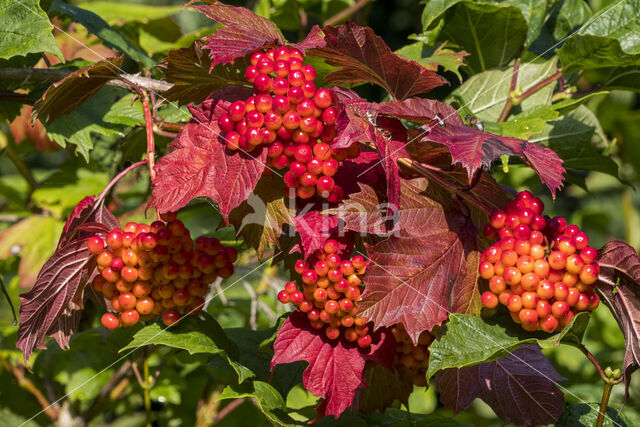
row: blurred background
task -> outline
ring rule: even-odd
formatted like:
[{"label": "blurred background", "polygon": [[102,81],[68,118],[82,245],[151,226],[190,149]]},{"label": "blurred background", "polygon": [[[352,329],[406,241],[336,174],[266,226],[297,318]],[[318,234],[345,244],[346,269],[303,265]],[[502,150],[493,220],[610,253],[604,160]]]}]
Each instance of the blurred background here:
[{"label": "blurred background", "polygon": [[[40,121],[31,122],[31,106],[25,106],[17,118],[5,119],[7,104],[0,107],[0,228],[0,276],[16,312],[19,305],[19,294],[31,287],[40,268],[53,251],[63,225],[72,208],[86,195],[99,193],[118,169],[145,156],[145,130],[135,126],[142,114],[141,106],[117,88],[107,88],[91,101],[45,130]],[[549,212],[581,227],[590,237],[592,246],[599,247],[611,239],[622,239],[640,250],[640,101],[637,92],[612,90],[589,99],[576,128],[576,138],[585,138],[604,150],[619,168],[619,179],[606,172],[593,171],[573,176],[554,201],[531,170],[513,163],[506,174],[500,164],[495,166],[494,176],[502,183],[518,190],[528,189],[542,196]],[[119,391],[96,408],[95,399],[119,367],[110,365],[117,357],[117,349],[132,331],[119,331],[110,335],[105,349],[103,329],[97,328],[100,309],[90,306],[82,321],[86,330],[72,342],[73,352],[62,352],[52,343],[33,360],[33,374],[21,369],[21,355],[14,349],[17,327],[8,301],[0,296],[0,425],[18,425],[42,409],[30,389],[16,384],[17,374],[25,375],[50,402],[72,390],[70,397],[60,402],[61,410],[86,414],[93,425],[139,425],[145,421],[140,387],[132,378],[122,383]],[[226,328],[270,329],[285,309],[274,297],[287,278],[236,241],[232,228],[221,226],[216,209],[203,201],[190,204],[179,216],[193,235],[215,236],[240,250],[239,268],[227,284],[249,275],[227,290],[223,287],[207,309]],[[412,0],[366,1],[342,0],[256,0],[244,2],[224,2],[246,6],[276,22],[289,40],[298,40],[313,24],[344,22],[342,11],[352,7],[349,17],[360,24],[370,26],[396,51],[413,42],[422,31],[422,4]],[[124,34],[130,43],[159,61],[171,50],[184,47],[213,31],[212,23],[201,14],[183,8],[183,0],[114,0],[108,1],[76,1],[68,2],[94,12]],[[216,382],[231,373],[210,361],[161,348],[152,355],[151,366],[163,366],[151,395],[162,425],[208,425],[219,409],[215,402]],[[577,349],[566,346],[544,351],[567,382],[562,384],[568,402],[599,402],[603,386],[596,371]],[[593,315],[584,343],[603,365],[621,369],[625,343],[617,324],[603,304]],[[150,194],[147,171],[140,167],[117,186],[110,207],[123,221],[152,221],[154,216],[144,210]],[[56,40],[67,61],[81,64],[114,54],[80,25],[56,18]],[[440,405],[434,390],[416,387],[408,405],[410,412],[452,414]],[[299,419],[309,419],[317,400],[299,387],[291,387],[286,402]],[[486,426],[501,424],[488,406],[476,399],[470,410],[455,417],[457,421]],[[225,419],[219,425],[269,424],[250,400]],[[640,425],[640,380],[634,380],[624,413],[632,425]],[[608,77],[603,72],[588,72],[575,77],[576,86],[585,91],[595,88]],[[184,121],[189,118],[184,108],[164,106],[160,115],[167,121]],[[452,86],[435,91],[432,95],[441,99],[462,83],[454,71],[445,72]],[[366,84],[356,89],[370,100],[382,100],[382,92]],[[620,408],[623,398],[623,386],[615,386],[610,406]],[[593,13],[613,2],[596,0],[588,3]],[[157,135],[156,143],[161,153],[171,139]],[[29,425],[48,425],[47,414],[40,414]],[[43,66],[42,58],[25,58],[30,65]],[[95,379],[76,390],[81,383],[99,373]],[[48,59],[54,66],[58,60],[48,54]],[[468,77],[461,68],[462,82]],[[44,11],[50,2],[41,1]]]}]

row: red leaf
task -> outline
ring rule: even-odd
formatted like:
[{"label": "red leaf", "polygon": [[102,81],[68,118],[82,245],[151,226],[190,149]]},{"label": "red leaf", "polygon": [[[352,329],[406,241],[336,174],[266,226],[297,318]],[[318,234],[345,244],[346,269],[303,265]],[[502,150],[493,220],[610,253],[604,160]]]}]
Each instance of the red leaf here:
[{"label": "red leaf", "polygon": [[382,103],[379,108],[379,113],[403,119],[421,123],[429,123],[438,119],[448,124],[464,126],[464,123],[455,108],[448,104],[435,100],[423,98],[411,98],[403,100]]},{"label": "red leaf", "polygon": [[622,241],[610,241],[599,251],[600,279],[597,283],[597,289],[603,301],[610,309],[617,321],[624,335],[626,346],[624,362],[625,394],[628,399],[630,381],[632,373],[640,367],[640,257],[634,248]]},{"label": "red leaf", "polygon": [[396,344],[393,338],[384,331],[373,336],[374,342],[367,351],[362,350],[356,345],[342,341],[329,341],[323,332],[311,328],[305,314],[295,310],[287,319],[278,332],[274,345],[274,354],[271,364],[272,368],[279,364],[305,361],[309,363],[303,374],[303,383],[305,388],[312,393],[325,399],[318,408],[322,415],[334,415],[337,419],[340,414],[352,405],[358,389],[366,385],[363,376],[366,360],[382,361],[390,368]]},{"label": "red leaf", "polygon": [[534,169],[544,184],[548,186],[555,198],[555,191],[562,187],[563,177],[565,170],[562,166],[563,162],[553,150],[519,139],[499,136],[468,127],[455,125],[433,126],[427,139],[445,145],[450,151],[452,158],[452,163],[460,163],[467,171],[470,182],[475,172],[483,166],[490,166],[492,162],[504,154],[520,158]]},{"label": "red leaf", "polygon": [[477,293],[476,284],[477,273],[468,263],[477,266],[477,241],[473,232],[467,230],[472,227],[458,211],[446,211],[442,205],[425,195],[426,181],[421,178],[411,181],[403,181],[398,217],[393,236],[367,249],[371,263],[363,279],[366,284],[360,307],[360,314],[373,321],[376,327],[387,326],[402,322],[415,344],[422,331],[431,330],[445,320],[450,312],[467,312],[476,310],[476,298],[464,299]]},{"label": "red leaf", "polygon": [[363,142],[373,142],[376,140],[375,133],[375,126],[376,122],[378,105],[374,103],[370,103],[362,99],[359,98],[355,99],[344,99],[342,103],[343,107],[336,120],[337,134],[332,143],[332,148],[347,148],[354,143]]},{"label": "red leaf", "polygon": [[292,46],[304,52],[309,49],[313,48],[317,48],[326,46],[325,36],[323,31],[318,25],[314,25],[303,41]]},{"label": "red leaf", "polygon": [[[59,342],[64,348],[65,338],[65,330],[73,326],[69,320],[73,320],[72,312],[80,303],[83,288],[87,283],[95,267],[95,258],[89,251],[87,247],[87,238],[73,239],[58,250],[54,254],[45,264],[39,274],[35,284],[31,290],[21,295],[20,320],[18,335],[17,347],[22,350],[25,361],[30,357],[35,347],[43,348],[45,334],[55,332]],[[64,318],[71,315],[71,319]]]},{"label": "red leaf", "polygon": [[407,133],[406,129],[398,119],[380,116],[377,120],[378,131],[375,134],[375,143],[385,171],[387,187],[387,199],[390,206],[386,212],[391,213],[398,207],[401,187],[399,169],[397,160],[402,157],[407,158],[409,156],[405,148],[405,144],[407,140]]},{"label": "red leaf", "polygon": [[436,374],[436,385],[440,393],[440,399],[443,404],[458,413],[466,409],[476,397],[486,402],[501,419],[505,423],[511,423],[521,426],[532,426],[554,424],[561,415],[564,403],[563,393],[555,386],[558,381],[567,381],[557,373],[549,361],[536,345],[527,345],[496,361],[459,369],[448,369]]},{"label": "red leaf", "polygon": [[385,188],[384,175],[384,171],[381,165],[380,158],[376,152],[368,151],[363,151],[357,158],[345,160],[340,166],[334,178],[335,182],[343,188],[345,196],[360,190],[359,183],[364,183],[373,186],[377,189],[380,188],[383,192]]},{"label": "red leaf", "polygon": [[[104,232],[104,228],[110,230],[121,226],[118,220],[104,205],[104,199],[98,199],[96,202],[96,196],[87,196],[79,202],[68,217],[60,237],[57,250],[67,242],[77,238],[100,232]],[[87,229],[81,226],[87,224],[101,225],[103,228],[99,228]]]},{"label": "red leaf", "polygon": [[293,223],[297,232],[300,236],[300,241],[303,251],[304,258],[307,258],[316,251],[322,248],[326,240],[330,238],[332,235],[337,234],[338,228],[338,216],[323,214],[316,210],[312,210],[304,215],[299,215],[293,218]]},{"label": "red leaf", "polygon": [[445,79],[432,71],[415,62],[401,57],[392,52],[382,39],[369,27],[361,27],[348,20],[344,25],[336,26],[328,26],[323,29],[325,33],[326,47],[310,49],[308,54],[323,58],[328,64],[341,68],[328,74],[324,80],[328,83],[356,83],[367,82],[379,85],[395,98],[403,99],[416,94],[425,93],[437,87],[448,83]]},{"label": "red leaf", "polygon": [[201,5],[190,5],[218,23],[226,26],[224,28],[220,28],[213,34],[205,38],[207,42],[206,48],[210,49],[210,53],[212,60],[211,69],[220,63],[227,63],[237,58],[245,55],[266,45],[285,45],[286,41],[272,21],[257,15],[243,7],[236,7],[214,2],[213,4]]},{"label": "red leaf", "polygon": [[161,159],[156,165],[156,177],[150,204],[162,212],[175,211],[186,205],[189,201],[196,197],[206,196],[217,202],[221,213],[227,225],[230,212],[244,201],[254,189],[264,170],[266,159],[266,150],[255,151],[250,154],[231,152],[225,148],[218,125],[218,117],[228,109],[229,101],[214,97],[220,92],[216,92],[198,107],[190,106],[192,118],[170,145],[172,151]]}]

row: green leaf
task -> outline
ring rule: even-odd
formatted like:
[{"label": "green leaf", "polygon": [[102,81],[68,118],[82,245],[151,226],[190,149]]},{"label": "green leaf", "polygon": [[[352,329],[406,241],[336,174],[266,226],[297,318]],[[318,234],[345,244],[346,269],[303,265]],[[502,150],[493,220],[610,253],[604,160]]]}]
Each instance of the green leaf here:
[{"label": "green leaf", "polygon": [[447,40],[463,47],[470,55],[467,61],[469,69],[475,73],[507,64],[521,49],[527,37],[527,24],[520,8],[506,3],[497,4],[493,3],[475,2],[464,0],[438,0],[428,2],[423,13],[423,30],[431,30],[434,24],[440,17],[446,21],[437,39],[444,41]]},{"label": "green leaf", "polygon": [[130,349],[135,349],[148,345],[161,345],[186,350],[190,355],[201,353],[221,356],[231,365],[238,375],[238,383],[254,375],[251,371],[238,362],[239,358],[239,350],[236,344],[228,338],[224,331],[212,316],[203,313],[204,320],[194,316],[186,316],[176,325],[169,327],[156,323],[146,326],[134,335],[133,340],[121,349],[120,352]]},{"label": "green leaf", "polygon": [[39,6],[39,0],[0,0],[0,58],[7,59],[19,55],[24,56],[31,53],[49,52],[57,56],[60,60],[64,60],[63,56],[56,43],[52,33],[53,26],[46,14]]},{"label": "green leaf", "polygon": [[[591,426],[595,425],[599,414],[599,403],[566,403],[562,414],[555,425],[558,427],[574,427]],[[603,426],[618,427],[623,427],[630,425],[623,414],[618,415],[618,409],[607,407],[604,419]]]},{"label": "green leaf", "polygon": [[[482,120],[496,122],[506,102],[509,92],[513,67],[487,71],[474,75],[454,91],[445,101],[451,103],[455,102],[460,107],[465,106],[474,115]],[[553,58],[546,61],[540,61],[522,64],[519,69],[517,87],[524,92],[555,72],[557,60]],[[524,100],[519,107],[523,112],[538,105],[545,105],[550,104],[555,84],[549,84]]]},{"label": "green leaf", "polygon": [[86,27],[89,32],[96,35],[103,41],[105,46],[125,54],[134,60],[140,63],[146,68],[151,68],[156,62],[143,52],[137,49],[126,40],[123,35],[117,31],[108,24],[99,16],[92,12],[66,3],[60,0],[55,0],[51,6],[49,12],[56,15],[66,16]]},{"label": "green leaf", "polygon": [[542,28],[539,36],[528,49],[534,53],[547,57],[554,54],[557,49],[562,45],[562,41],[591,17],[592,13],[587,3],[583,0],[562,0],[551,2],[553,10]]},{"label": "green leaf", "polygon": [[156,6],[141,4],[135,4],[105,1],[94,1],[77,4],[78,7],[94,13],[111,24],[123,22],[153,20],[173,15],[184,9],[182,5],[170,6]]},{"label": "green leaf", "polygon": [[464,58],[469,55],[463,51],[456,51],[444,48],[447,43],[442,43],[438,48],[429,48],[427,44],[419,41],[405,46],[395,52],[397,54],[403,56],[408,59],[414,60],[429,69],[437,72],[438,66],[442,66],[446,70],[455,73],[460,81],[462,81],[462,77],[459,70],[464,64]]},{"label": "green leaf", "polygon": [[[540,105],[513,116],[507,121],[501,123],[497,123],[498,134],[505,136],[523,139],[527,139],[533,134],[542,132],[545,124],[549,121],[556,119],[559,115],[551,106],[544,105]],[[490,131],[489,129],[485,126],[485,130]]]},{"label": "green leaf", "polygon": [[118,88],[104,87],[94,97],[80,107],[61,117],[47,127],[47,135],[63,147],[68,143],[76,146],[76,152],[82,155],[88,163],[89,153],[94,147],[93,134],[108,136],[123,136],[123,126],[103,122],[103,118],[107,113],[114,102],[127,91]]},{"label": "green leaf", "polygon": [[579,70],[620,66],[640,65],[640,39],[637,35],[640,31],[640,0],[621,0],[597,13],[573,35],[568,38],[558,53],[565,73]]},{"label": "green leaf", "polygon": [[597,96],[604,95],[610,93],[607,91],[598,91],[582,96],[572,97],[561,100],[552,104],[552,108],[557,111],[561,115],[565,115],[569,113],[577,108],[581,105],[585,103],[592,98]]},{"label": "green leaf", "polygon": [[530,142],[540,143],[554,150],[564,161],[563,166],[567,169],[590,170],[606,173],[618,178],[618,167],[616,162],[600,153],[609,146],[595,114],[585,106],[581,106],[559,119],[546,124],[541,133],[531,136]]},{"label": "green leaf", "polygon": [[133,94],[127,94],[110,106],[109,110],[103,117],[103,121],[107,123],[123,125],[132,127],[144,123],[144,114],[142,104],[138,98]]},{"label": "green leaf", "polygon": [[142,23],[137,23],[138,29],[138,42],[141,48],[151,55],[159,52],[167,52],[171,49],[176,49],[176,42],[182,35],[180,27],[170,18],[162,18]]},{"label": "green leaf", "polygon": [[369,421],[368,425],[388,425],[400,427],[401,426],[440,427],[456,427],[462,425],[451,418],[435,413],[429,414],[410,413],[396,408],[388,408],[383,415],[379,413],[374,414],[368,418]]},{"label": "green leaf", "polygon": [[603,85],[609,89],[631,90],[636,92],[640,92],[640,67],[616,67],[606,70],[601,71],[608,71],[608,77]]},{"label": "green leaf", "polygon": [[0,277],[0,287],[2,288],[2,292],[11,310],[13,317],[14,324],[17,324],[18,320],[17,319],[15,309],[8,292],[2,279],[2,277]]},{"label": "green leaf", "polygon": [[40,206],[50,211],[58,217],[64,219],[79,202],[89,194],[99,194],[109,182],[109,174],[102,172],[95,172],[82,168],[76,170],[66,167],[61,170],[53,174],[49,177],[33,192],[32,197],[35,202]]},{"label": "green leaf", "polygon": [[437,371],[449,368],[459,368],[467,366],[471,366],[496,360],[509,354],[523,345],[533,343],[543,348],[555,347],[561,344],[578,345],[581,341],[587,327],[589,319],[589,313],[578,313],[563,330],[552,335],[542,332],[531,333],[523,330],[520,326],[514,323],[509,316],[503,313],[487,319],[476,316],[457,314],[451,314],[448,322],[437,332],[435,341],[431,344],[427,379],[431,378]]},{"label": "green leaf", "polygon": [[547,4],[547,0],[509,0],[504,2],[518,7],[525,18],[527,22],[527,33],[525,42],[525,46],[529,46],[539,35],[542,29],[545,19],[545,15]]},{"label": "green leaf", "polygon": [[284,399],[277,391],[277,390],[267,383],[260,381],[253,381],[235,385],[228,385],[222,392],[217,400],[244,398],[249,397],[255,398],[259,408],[271,422],[277,425],[289,425],[297,423],[286,413],[286,407]]}]

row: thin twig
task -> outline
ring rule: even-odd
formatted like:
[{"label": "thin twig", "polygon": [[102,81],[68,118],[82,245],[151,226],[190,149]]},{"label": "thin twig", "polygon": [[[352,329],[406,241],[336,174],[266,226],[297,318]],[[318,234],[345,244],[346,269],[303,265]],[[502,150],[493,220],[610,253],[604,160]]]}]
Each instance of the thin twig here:
[{"label": "thin twig", "polygon": [[179,132],[183,129],[185,125],[183,123],[179,123],[163,122],[161,121],[156,123],[156,126],[160,128],[165,131],[175,132]]},{"label": "thin twig", "polygon": [[516,89],[517,85],[518,74],[519,70],[520,58],[516,58],[513,69],[512,77],[508,97],[506,103],[498,119],[498,122],[503,122],[506,118],[511,110],[513,105],[513,94]]},{"label": "thin twig", "polygon": [[154,133],[159,135],[162,136],[170,138],[174,138],[178,135],[177,133],[165,131],[156,126],[154,126],[154,130],[153,128]]},{"label": "thin twig", "polygon": [[48,416],[51,421],[55,421],[58,419],[60,407],[56,404],[50,404],[49,401],[30,379],[26,378],[24,374],[24,368],[20,368],[7,361],[4,357],[0,356],[0,365],[11,374],[18,385],[31,394],[38,402],[43,409],[44,413]]},{"label": "thin twig", "polygon": [[13,141],[10,140],[6,146],[4,152],[9,160],[13,163],[19,173],[27,182],[29,186],[29,192],[26,199],[30,199],[31,193],[39,186],[37,182],[32,174],[30,169],[19,156],[15,150]]},{"label": "thin twig", "polygon": [[327,19],[323,24],[323,26],[334,25],[346,19],[367,5],[371,0],[359,0],[351,6],[342,10],[333,16]]},{"label": "thin twig", "polygon": [[112,180],[103,191],[98,198],[103,198],[119,180],[132,170],[142,165],[147,163],[147,158],[131,165],[125,169],[116,176]]},{"label": "thin twig", "polygon": [[609,400],[614,383],[607,381],[604,386],[603,393],[600,404],[598,416],[594,427],[602,427],[607,409]]},{"label": "thin twig", "polygon": [[244,403],[244,399],[240,398],[241,399],[236,399],[231,402],[226,406],[219,412],[218,413],[214,421],[214,424],[219,422],[235,409],[243,403]]},{"label": "thin twig", "polygon": [[605,374],[603,369],[593,354],[582,344],[580,344],[578,348],[580,349],[591,362],[595,367],[604,381],[609,381],[609,379]]},{"label": "thin twig", "polygon": [[149,97],[147,91],[142,90],[141,93],[143,107],[145,119],[147,142],[147,157],[150,174],[151,183],[154,183],[156,174],[154,169],[155,163],[155,146],[154,139],[153,120],[150,107],[149,101]]}]

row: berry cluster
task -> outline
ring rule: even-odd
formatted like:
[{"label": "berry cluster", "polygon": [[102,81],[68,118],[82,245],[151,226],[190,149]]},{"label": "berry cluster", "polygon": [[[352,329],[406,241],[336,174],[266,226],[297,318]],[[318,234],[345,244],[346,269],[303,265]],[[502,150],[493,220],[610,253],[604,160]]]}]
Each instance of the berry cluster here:
[{"label": "berry cluster", "polygon": [[116,329],[120,326],[131,327],[141,320],[145,321],[162,314],[162,320],[167,327],[179,320],[182,313],[197,315],[203,307],[209,284],[218,277],[226,278],[232,275],[234,270],[233,263],[237,258],[237,251],[232,247],[223,247],[216,238],[199,237],[193,242],[189,232],[175,214],[164,214],[161,221],[156,221],[149,225],[130,222],[121,229],[112,229],[104,240],[96,234],[88,239],[88,249],[95,257],[100,274],[96,275],[92,282],[92,288],[109,300],[115,313],[107,312],[101,317],[102,325],[109,329]]},{"label": "berry cluster", "polygon": [[427,331],[422,332],[419,337],[417,345],[414,345],[411,339],[405,329],[403,324],[400,323],[392,326],[391,331],[394,336],[397,343],[396,353],[394,359],[394,365],[396,369],[412,381],[415,386],[427,386],[426,373],[428,367],[429,353],[428,347],[435,337]]},{"label": "berry cluster", "polygon": [[514,321],[522,325],[523,329],[530,331],[542,330],[550,333],[563,328],[577,312],[594,310],[599,305],[599,296],[593,291],[599,272],[599,266],[596,262],[597,252],[589,243],[588,236],[575,225],[568,225],[563,217],[550,218],[543,215],[544,206],[541,200],[535,197],[528,190],[520,193],[503,209],[493,213],[484,231],[487,239],[500,239],[483,252],[479,269],[480,277],[489,280],[489,291],[482,293],[482,304],[488,308],[494,308],[500,303],[507,307]]},{"label": "berry cluster", "polygon": [[245,72],[245,77],[253,86],[254,95],[243,101],[234,101],[219,119],[219,126],[224,135],[227,148],[233,151],[240,149],[249,153],[260,145],[266,145],[268,152],[268,167],[278,169],[290,168],[283,178],[291,197],[310,198],[317,194],[332,203],[342,201],[344,191],[335,184],[333,177],[337,172],[339,160],[359,155],[358,143],[348,150],[332,150],[329,145],[338,133],[335,125],[337,112],[331,90],[324,88],[315,88],[316,71],[312,65],[303,65],[304,54],[296,48],[280,47],[279,48],[256,52],[250,58],[250,63]]},{"label": "berry cluster", "polygon": [[283,290],[278,293],[278,300],[283,303],[294,303],[302,313],[306,313],[312,327],[319,330],[326,327],[324,331],[327,337],[332,340],[338,339],[341,333],[348,342],[357,342],[360,347],[365,348],[371,344],[372,340],[366,318],[356,316],[358,302],[361,298],[361,286],[362,282],[359,276],[363,275],[368,264],[362,256],[357,255],[349,259],[343,259],[337,254],[339,246],[337,240],[330,239],[325,242],[323,249],[308,259],[313,263],[312,268],[306,260],[299,260],[295,265],[295,269],[302,277],[302,291],[294,281],[288,282]]}]

